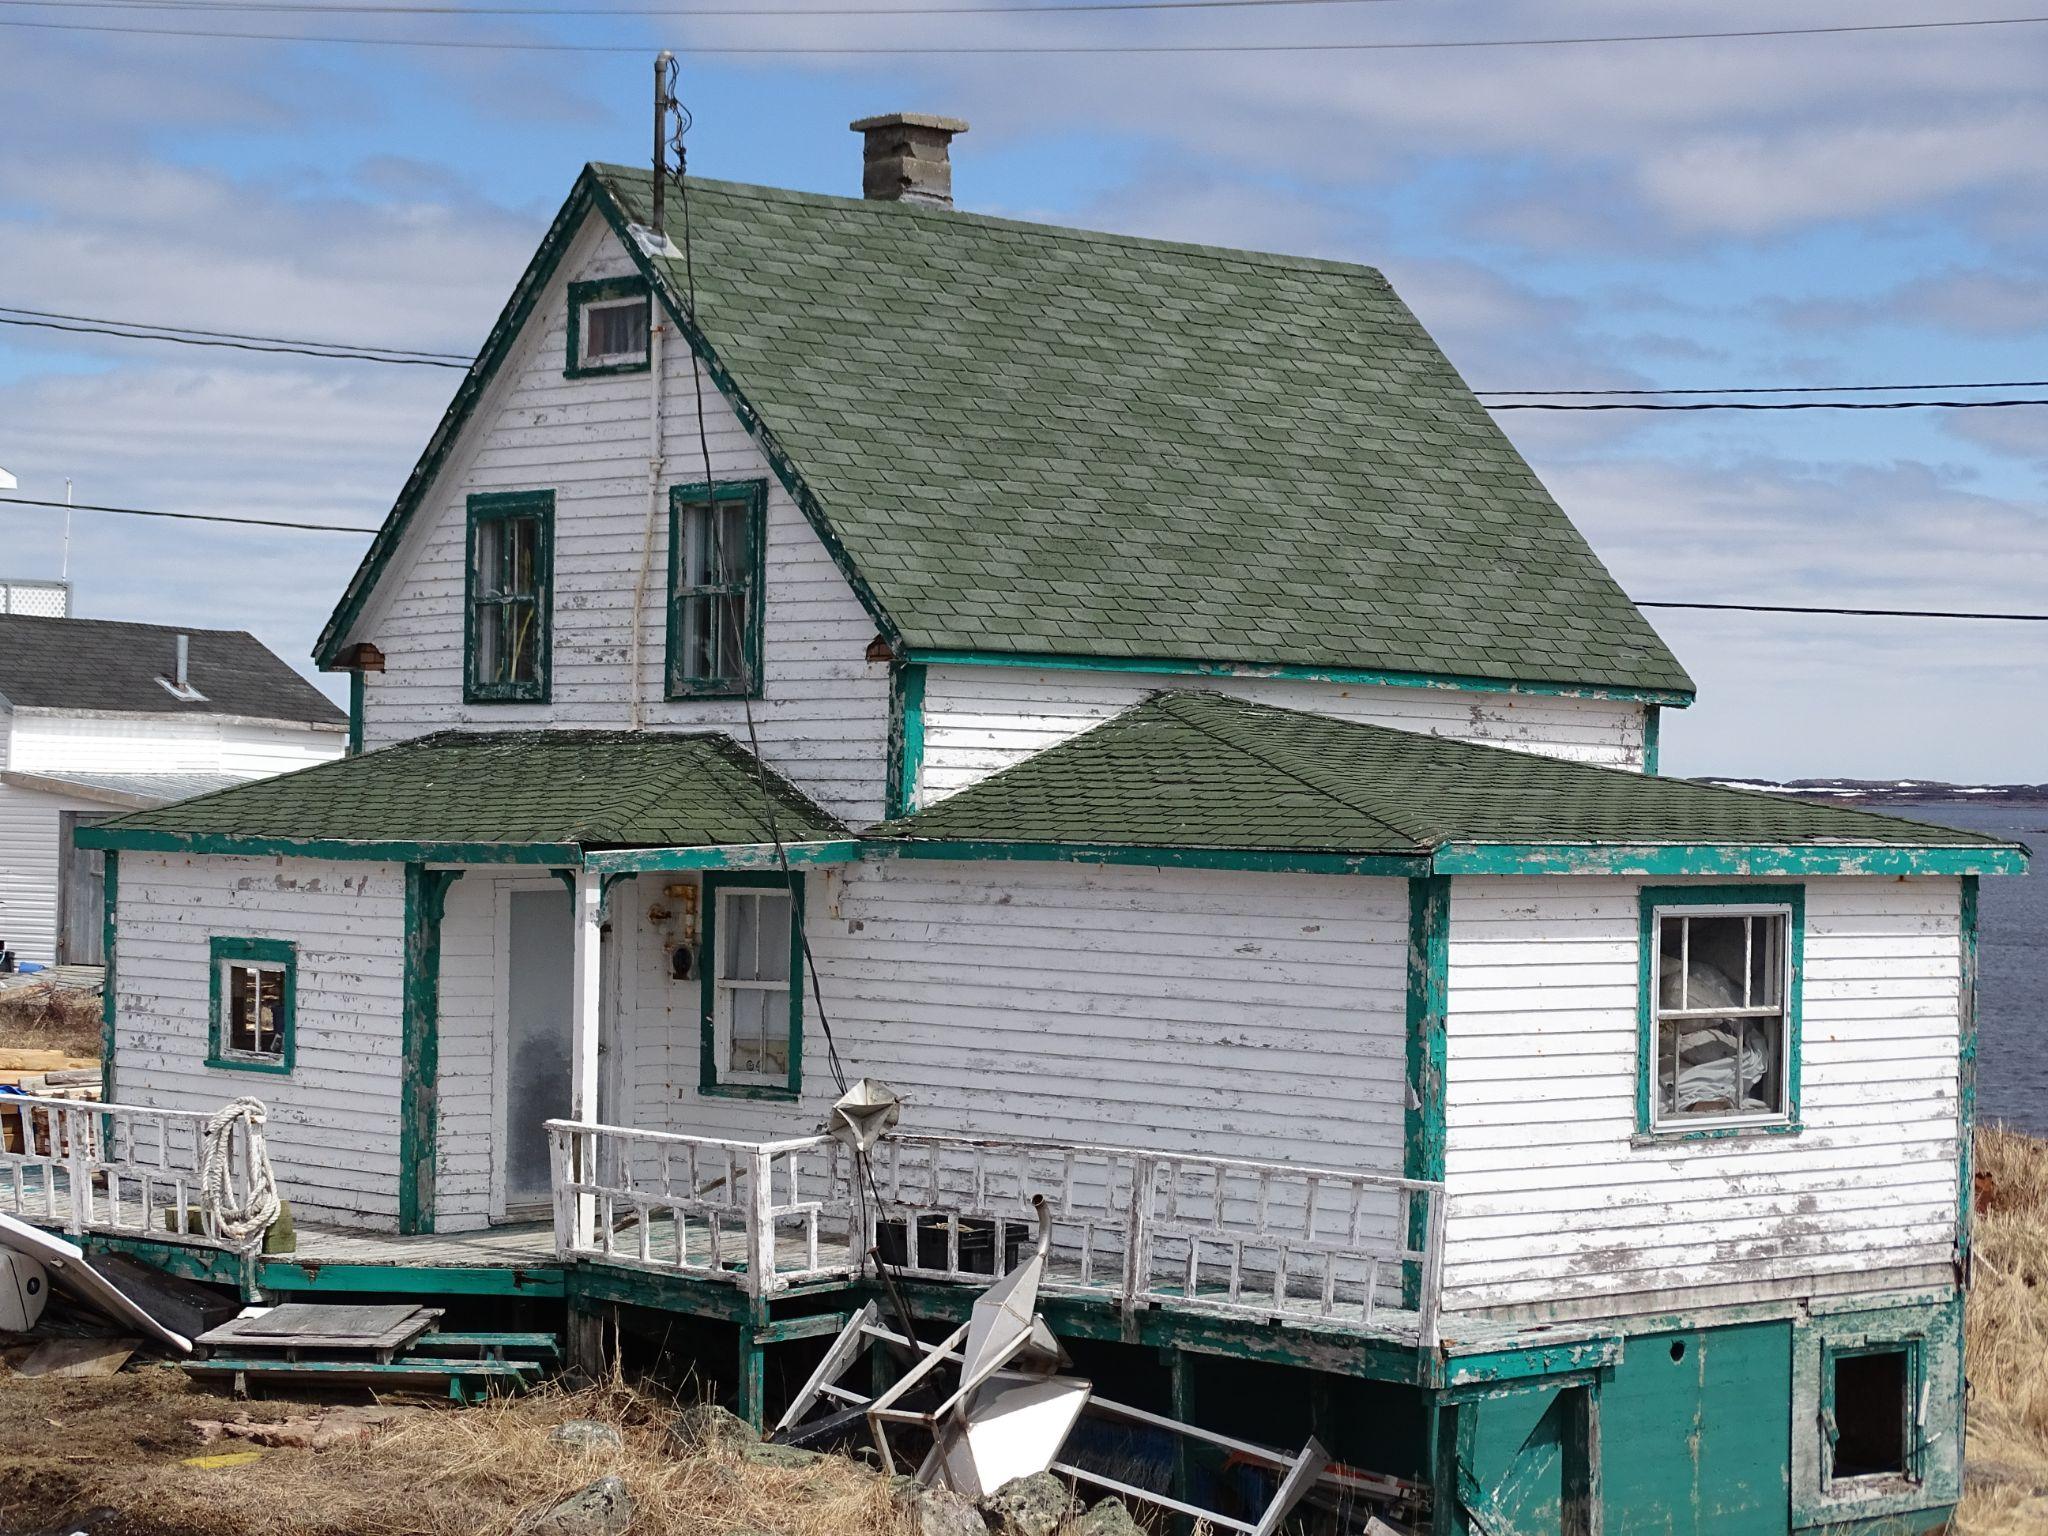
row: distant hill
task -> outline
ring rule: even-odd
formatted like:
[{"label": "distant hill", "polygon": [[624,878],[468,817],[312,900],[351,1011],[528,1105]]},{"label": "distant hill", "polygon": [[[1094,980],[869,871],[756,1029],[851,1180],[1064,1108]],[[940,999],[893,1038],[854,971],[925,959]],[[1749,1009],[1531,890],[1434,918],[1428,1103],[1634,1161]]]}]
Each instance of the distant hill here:
[{"label": "distant hill", "polygon": [[1708,777],[1705,782],[1731,787],[1814,800],[1871,803],[1895,801],[2048,805],[2048,784],[1959,785],[1940,781],[1914,780],[1867,780],[1844,778],[1817,778],[1778,782],[1746,778]]}]

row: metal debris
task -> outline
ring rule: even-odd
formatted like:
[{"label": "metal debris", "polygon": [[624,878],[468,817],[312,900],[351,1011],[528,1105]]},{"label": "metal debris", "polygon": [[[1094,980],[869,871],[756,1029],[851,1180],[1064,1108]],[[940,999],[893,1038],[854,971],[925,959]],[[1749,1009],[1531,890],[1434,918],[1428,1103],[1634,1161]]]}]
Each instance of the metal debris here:
[{"label": "metal debris", "polygon": [[897,1095],[882,1082],[863,1077],[830,1108],[826,1122],[826,1132],[835,1140],[861,1156],[869,1153],[882,1137],[900,1122],[901,1104]]}]

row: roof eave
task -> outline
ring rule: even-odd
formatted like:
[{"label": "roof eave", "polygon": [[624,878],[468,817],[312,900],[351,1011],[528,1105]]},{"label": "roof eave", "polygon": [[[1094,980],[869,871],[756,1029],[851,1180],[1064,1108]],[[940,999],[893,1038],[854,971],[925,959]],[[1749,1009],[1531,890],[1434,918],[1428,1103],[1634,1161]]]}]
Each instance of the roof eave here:
[{"label": "roof eave", "polygon": [[1453,841],[1439,846],[1430,863],[1439,875],[1491,875],[1520,874],[1738,877],[1775,875],[1906,876],[2016,875],[2025,873],[2030,855],[2023,846],[2006,844],[1925,845],[1842,842],[1759,844],[1709,843],[1599,843],[1577,842],[1512,843]]}]

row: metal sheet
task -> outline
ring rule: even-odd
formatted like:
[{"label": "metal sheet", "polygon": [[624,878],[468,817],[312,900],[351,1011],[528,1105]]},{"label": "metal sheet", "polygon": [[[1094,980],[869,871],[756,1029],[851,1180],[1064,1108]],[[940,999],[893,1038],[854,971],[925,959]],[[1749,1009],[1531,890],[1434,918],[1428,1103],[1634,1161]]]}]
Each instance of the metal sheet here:
[{"label": "metal sheet", "polygon": [[185,1337],[169,1329],[86,1264],[83,1249],[0,1212],[0,1248],[34,1258],[48,1271],[51,1281],[68,1294],[108,1316],[147,1333],[152,1338],[181,1353],[190,1353],[192,1345]]},{"label": "metal sheet", "polygon": [[928,1482],[935,1475],[965,1497],[980,1499],[1015,1479],[1048,1470],[1091,1396],[1091,1383],[1078,1378],[1052,1377],[1039,1380],[991,1382],[977,1390],[959,1417],[945,1423],[923,1476]]}]

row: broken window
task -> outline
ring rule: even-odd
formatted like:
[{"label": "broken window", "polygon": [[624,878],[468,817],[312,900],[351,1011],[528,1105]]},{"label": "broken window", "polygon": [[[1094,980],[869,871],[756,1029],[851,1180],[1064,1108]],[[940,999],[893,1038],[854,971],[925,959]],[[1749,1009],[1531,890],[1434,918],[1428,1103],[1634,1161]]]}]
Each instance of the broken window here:
[{"label": "broken window", "polygon": [[1910,1347],[1903,1345],[1831,1355],[1825,1424],[1829,1448],[1829,1473],[1832,1481],[1874,1477],[1908,1478],[1914,1474],[1913,1458],[1915,1406],[1913,1358]]},{"label": "broken window", "polygon": [[466,699],[471,702],[545,701],[547,694],[551,577],[552,491],[479,494],[469,499],[468,656]]},{"label": "broken window", "polygon": [[668,639],[668,697],[673,698],[759,696],[761,689],[761,609],[765,500],[765,484],[757,481],[673,488],[671,496],[670,609]]},{"label": "broken window", "polygon": [[1784,1120],[1790,1116],[1790,1022],[1792,911],[1791,907],[1714,905],[1689,909],[1664,906],[1654,909],[1654,1023],[1649,1042],[1654,1054],[1652,1127],[1664,1129],[1722,1122],[1738,1124]]},{"label": "broken window", "polygon": [[706,876],[708,929],[705,936],[710,962],[704,969],[705,1021],[709,1058],[703,1087],[795,1092],[800,1081],[802,999],[801,896],[780,874]]},{"label": "broken window", "polygon": [[644,370],[649,366],[650,302],[647,287],[639,278],[621,278],[569,284],[565,376],[572,377]]},{"label": "broken window", "polygon": [[212,942],[211,1066],[288,1072],[292,1059],[295,992],[295,949],[285,941],[216,937]]}]

